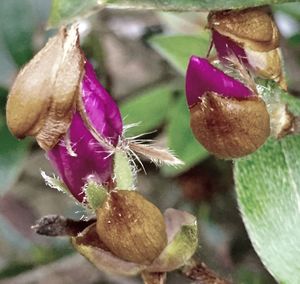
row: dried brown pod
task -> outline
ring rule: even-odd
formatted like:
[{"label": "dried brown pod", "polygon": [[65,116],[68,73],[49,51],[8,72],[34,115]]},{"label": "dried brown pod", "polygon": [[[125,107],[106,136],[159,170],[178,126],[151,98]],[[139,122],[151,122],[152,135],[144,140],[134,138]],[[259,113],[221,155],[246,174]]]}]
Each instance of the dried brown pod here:
[{"label": "dried brown pod", "polygon": [[120,190],[116,191],[112,191],[106,199],[102,207],[97,210],[97,232],[101,240],[109,249],[112,253],[124,260],[140,264],[150,264],[154,259],[158,257],[167,244],[167,239],[166,228],[163,216],[160,211],[155,205],[148,201],[141,195],[135,191]]},{"label": "dried brown pod", "polygon": [[215,93],[208,92],[199,99],[199,102],[190,109],[191,115],[191,127],[194,134],[198,141],[210,152],[221,158],[228,159],[241,157],[249,154],[257,150],[266,140],[270,134],[270,118],[265,103],[261,99],[256,96],[252,96],[245,98],[229,98],[221,96]]},{"label": "dried brown pod", "polygon": [[253,68],[256,75],[266,79],[271,79],[278,83],[282,89],[287,90],[287,86],[282,67],[282,62],[280,48],[275,49],[267,52],[260,52],[254,51],[250,49],[245,49],[246,56],[249,63],[252,68]]},{"label": "dried brown pod", "polygon": [[280,103],[270,103],[268,109],[270,116],[271,132],[272,136],[276,138],[276,139],[280,139],[286,136],[286,135],[293,134],[295,129],[295,126],[296,118],[289,110],[286,104]]},{"label": "dried brown pod", "polygon": [[32,136],[36,137],[38,143],[43,149],[48,150],[54,147],[57,143],[60,137],[66,133],[71,121],[79,91],[79,87],[84,65],[84,59],[81,53],[77,28],[72,26],[68,32],[64,27],[53,37],[49,40],[43,49],[39,51],[31,61],[19,72],[11,89],[8,99],[6,111],[7,123],[10,130],[16,137],[21,138],[28,136]]},{"label": "dried brown pod", "polygon": [[208,25],[210,29],[215,30],[224,36],[228,37],[232,40],[240,45],[241,47],[263,52],[273,50],[279,46],[279,31],[267,7],[263,6],[264,7],[257,7],[240,10],[235,10],[215,11],[210,13],[208,19]]}]

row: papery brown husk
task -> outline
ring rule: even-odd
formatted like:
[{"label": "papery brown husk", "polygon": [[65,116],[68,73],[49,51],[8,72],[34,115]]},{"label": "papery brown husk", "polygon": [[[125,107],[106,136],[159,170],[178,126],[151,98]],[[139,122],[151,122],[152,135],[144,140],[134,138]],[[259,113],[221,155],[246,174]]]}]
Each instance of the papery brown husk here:
[{"label": "papery brown husk", "polygon": [[270,134],[270,118],[265,103],[261,99],[256,96],[252,96],[244,99],[229,98],[223,97],[215,93],[207,93],[201,97],[199,102],[190,109],[191,115],[191,119],[190,123],[193,132],[198,141],[211,153],[220,158],[229,159],[242,157],[256,151],[266,140]]},{"label": "papery brown husk", "polygon": [[112,254],[103,242],[100,240],[96,230],[96,222],[88,227],[86,229],[76,236],[71,238],[71,242],[76,250],[85,257],[94,265],[100,270],[111,273],[129,276],[133,276],[138,274],[145,269],[145,266],[123,260]]},{"label": "papery brown husk", "polygon": [[252,68],[254,68],[256,74],[262,78],[269,79],[273,80],[279,84],[282,89],[287,90],[287,84],[283,72],[281,55],[280,48],[275,49],[267,52],[257,52],[250,49],[244,49],[247,56],[247,59]]},{"label": "papery brown husk", "polygon": [[158,208],[135,191],[120,190],[110,192],[102,207],[97,210],[97,230],[99,237],[111,252],[122,259],[140,264],[149,264],[160,254],[167,244],[167,239],[166,228],[163,216]]},{"label": "papery brown husk", "polygon": [[54,147],[57,143],[62,135],[66,133],[71,121],[73,113],[79,92],[79,87],[84,65],[84,59],[79,46],[79,37],[77,29],[73,25],[68,32],[65,28],[62,28],[57,35],[51,38],[43,49],[21,70],[16,78],[9,95],[6,109],[7,123],[10,130],[16,137],[21,138],[28,136],[32,136],[36,137],[38,143],[44,150],[48,150]]},{"label": "papery brown husk", "polygon": [[210,13],[208,19],[208,25],[210,29],[214,29],[221,34],[228,37],[241,46],[245,48],[249,48],[256,51],[266,52],[279,47],[279,31],[269,11],[268,7],[262,6],[264,7],[257,7],[240,10],[235,10],[215,11]]}]

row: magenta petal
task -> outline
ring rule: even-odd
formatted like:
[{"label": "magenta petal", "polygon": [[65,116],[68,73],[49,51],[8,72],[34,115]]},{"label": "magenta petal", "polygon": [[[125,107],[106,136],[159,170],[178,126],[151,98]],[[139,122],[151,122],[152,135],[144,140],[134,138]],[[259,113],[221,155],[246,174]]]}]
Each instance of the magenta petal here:
[{"label": "magenta petal", "polygon": [[234,55],[240,59],[244,64],[248,65],[246,54],[243,48],[241,47],[233,41],[228,37],[222,35],[216,31],[214,30],[212,33],[212,39],[218,55],[219,59],[224,63],[229,62],[225,59],[232,55]]},{"label": "magenta petal", "polygon": [[193,56],[191,56],[187,71],[186,80],[186,95],[188,104],[190,107],[199,101],[199,98],[207,92],[214,92],[226,97],[232,97],[241,98],[246,97],[252,95],[252,92],[247,87],[237,80],[227,75],[223,72],[215,67],[206,59]]},{"label": "magenta petal", "polygon": [[[69,136],[73,151],[76,153],[76,157],[70,155],[67,150],[63,139],[50,151],[47,154],[51,163],[76,199],[81,202],[84,197],[82,191],[82,187],[89,176],[93,176],[94,179],[99,182],[105,182],[112,176],[112,158],[106,150],[93,137],[85,126],[79,113],[77,111],[73,117],[69,131]],[[99,133],[114,145],[116,145],[122,133],[122,119],[118,107],[111,97],[97,80],[97,79],[91,64],[86,61],[85,70],[85,74],[82,83],[82,96],[87,115],[93,125]]]}]

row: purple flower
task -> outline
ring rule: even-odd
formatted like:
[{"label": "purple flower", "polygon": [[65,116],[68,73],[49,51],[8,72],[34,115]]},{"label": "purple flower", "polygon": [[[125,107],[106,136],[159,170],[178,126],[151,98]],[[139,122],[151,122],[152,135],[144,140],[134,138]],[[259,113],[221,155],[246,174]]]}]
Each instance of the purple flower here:
[{"label": "purple flower", "polygon": [[[104,183],[110,180],[112,173],[112,158],[109,154],[108,149],[106,149],[95,139],[87,128],[78,111],[76,111],[73,116],[68,135],[73,151],[77,154],[72,156],[67,149],[64,138],[52,149],[47,152],[50,162],[76,199],[82,203],[84,196],[82,188],[89,177],[100,183]],[[122,119],[118,107],[111,97],[97,80],[96,75],[91,64],[86,60],[85,67],[85,72],[81,84],[81,94],[86,114],[90,122],[100,135],[113,145],[116,145],[122,133]]]},{"label": "purple flower", "polygon": [[229,76],[209,63],[207,59],[192,56],[187,70],[186,83],[186,94],[190,112],[190,126],[195,138],[211,153],[220,158],[226,159],[230,159],[242,157],[252,153],[258,149],[266,140],[270,134],[270,119],[266,105],[263,100],[258,97],[254,89],[249,89],[239,81]]},{"label": "purple flower", "polygon": [[213,92],[218,94],[222,96],[228,97],[243,98],[252,95],[251,90],[244,85],[242,83],[227,75],[223,72],[215,67],[206,59],[194,56],[191,56],[187,71],[186,80],[186,91],[187,101],[190,108],[198,102],[199,98],[208,92]]},{"label": "purple flower", "polygon": [[233,55],[240,59],[243,64],[245,64],[249,69],[249,64],[245,50],[232,40],[230,38],[220,34],[220,33],[213,29],[212,34],[212,39],[217,52],[219,58],[222,62],[223,63],[228,63],[227,57],[228,58]]}]

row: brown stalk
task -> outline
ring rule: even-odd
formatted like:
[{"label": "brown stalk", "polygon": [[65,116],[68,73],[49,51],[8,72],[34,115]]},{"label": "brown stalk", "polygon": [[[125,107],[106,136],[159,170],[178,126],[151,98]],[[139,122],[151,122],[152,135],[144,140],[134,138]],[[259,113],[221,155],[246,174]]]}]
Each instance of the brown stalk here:
[{"label": "brown stalk", "polygon": [[203,262],[198,262],[194,260],[191,260],[190,263],[185,266],[184,267],[181,272],[184,275],[190,279],[194,280],[196,281],[192,283],[199,284],[233,284],[227,280],[224,279],[219,276],[213,271],[206,266]]}]

